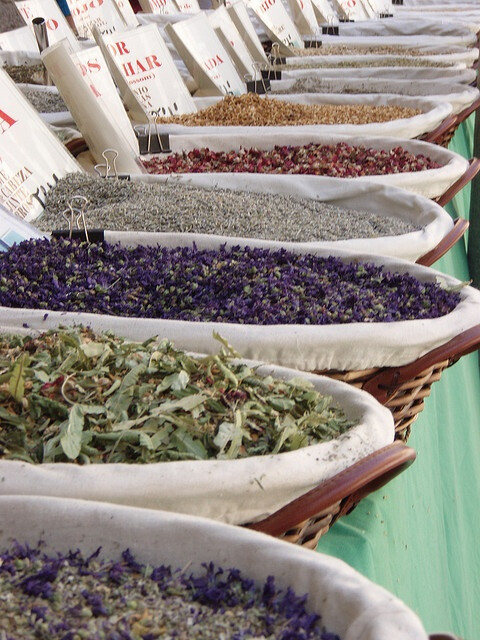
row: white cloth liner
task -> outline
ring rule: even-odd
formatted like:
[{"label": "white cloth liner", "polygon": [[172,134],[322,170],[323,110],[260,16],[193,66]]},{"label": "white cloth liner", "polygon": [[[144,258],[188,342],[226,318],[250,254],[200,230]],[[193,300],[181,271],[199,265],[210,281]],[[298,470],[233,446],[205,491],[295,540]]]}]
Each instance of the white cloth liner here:
[{"label": "white cloth liner", "polygon": [[[442,16],[418,15],[413,19],[404,17],[398,13],[393,18],[347,23],[343,23],[339,25],[340,36],[392,36],[396,37],[409,36],[419,37],[426,44],[431,42],[434,37],[440,39],[443,45],[471,46],[476,44],[476,31],[475,26],[457,19],[445,20]],[[400,8],[396,6],[396,11]]]},{"label": "white cloth liner", "polygon": [[[359,97],[355,95],[313,94],[293,94],[278,96],[273,95],[265,99],[277,99],[283,101],[306,105],[324,104],[337,105],[397,106],[423,110],[420,114],[405,118],[399,118],[385,122],[373,122],[365,124],[330,124],[274,126],[228,126],[224,125],[212,126],[189,126],[178,124],[162,124],[162,129],[172,134],[193,135],[199,133],[225,133],[232,137],[237,135],[243,138],[245,133],[252,133],[263,135],[266,129],[277,136],[291,133],[303,135],[321,133],[399,137],[400,138],[414,138],[434,129],[451,113],[451,104],[445,101],[432,101],[428,99],[408,96],[386,95],[363,95]],[[204,109],[222,100],[223,97],[213,96],[194,99],[198,109]]]},{"label": "white cloth liner", "polygon": [[[464,174],[468,167],[468,161],[458,154],[440,146],[416,140],[381,137],[352,136],[328,134],[311,134],[298,128],[294,133],[287,132],[281,135],[264,129],[261,133],[247,132],[239,134],[211,134],[207,132],[203,134],[178,135],[170,136],[170,145],[173,152],[179,152],[206,147],[214,151],[227,151],[243,148],[272,149],[277,145],[302,145],[311,143],[332,144],[343,142],[352,145],[360,145],[370,148],[388,150],[399,146],[417,155],[424,154],[440,164],[440,168],[414,172],[353,178],[347,180],[373,182],[385,185],[397,186],[432,199],[441,195]],[[290,180],[295,181],[301,176],[293,175]],[[304,176],[315,181],[317,176]]]},{"label": "white cloth liner", "polygon": [[[425,81],[418,83],[413,83],[408,80],[392,80],[368,78],[362,80],[355,78],[354,69],[350,78],[322,78],[321,72],[314,74],[318,81],[322,81],[321,88],[322,92],[343,94],[350,91],[355,91],[357,96],[363,92],[367,94],[373,92],[377,94],[392,94],[416,96],[423,96],[435,101],[448,101],[452,106],[452,114],[456,114],[471,105],[480,95],[480,91],[476,88],[467,85],[447,82],[433,81]],[[284,80],[271,80],[272,94],[292,89],[297,79],[292,78]],[[303,77],[313,77],[307,75]]]},{"label": "white cloth liner", "polygon": [[[435,247],[453,226],[452,219],[444,209],[429,199],[392,187],[369,182],[326,177],[266,175],[260,174],[179,174],[174,177],[175,182],[205,188],[220,188],[289,195],[300,198],[310,198],[323,201],[344,208],[368,211],[377,215],[389,215],[422,226],[420,230],[397,236],[385,236],[377,238],[360,238],[327,242],[321,242],[322,247],[336,247],[393,256],[414,261]],[[313,248],[320,246],[318,242],[291,243],[249,239],[244,238],[245,242],[252,246],[259,244],[273,247],[302,246]],[[132,176],[131,181],[155,184],[172,183],[172,176],[163,176],[145,175],[143,176]],[[129,233],[123,239],[128,242]],[[234,238],[227,238],[233,242]]]},{"label": "white cloth liner", "polygon": [[[234,524],[240,524],[263,518],[315,486],[377,450],[394,441],[393,415],[369,394],[358,390],[349,385],[320,376],[305,374],[320,392],[333,397],[335,405],[344,409],[347,416],[360,422],[337,439],[291,452],[265,456],[256,456],[235,460],[200,460],[163,462],[147,464],[102,464],[78,465],[70,463],[51,463],[34,465],[18,461],[0,460],[0,494],[44,495],[85,499],[199,515]],[[295,370],[278,368],[265,365],[259,369],[259,373],[289,379],[305,375]]]},{"label": "white cloth liner", "polygon": [[347,640],[428,640],[427,634],[418,618],[405,604],[381,587],[373,583],[339,559],[310,551],[263,534],[195,517],[105,504],[47,498],[7,496],[0,497],[1,547],[10,546],[15,539],[34,547],[40,538],[45,541],[45,550],[49,552],[65,552],[79,548],[88,556],[100,547],[102,558],[118,559],[124,549],[129,548],[138,562],[155,567],[165,563],[179,569],[188,566],[190,572],[200,572],[202,563],[212,562],[226,569],[233,567],[262,585],[269,575],[274,575],[277,587],[284,589],[291,586],[298,595],[308,594],[308,610],[320,612],[325,628]]},{"label": "white cloth liner", "polygon": [[285,79],[307,76],[314,76],[318,75],[323,78],[336,78],[351,77],[353,71],[356,78],[378,78],[400,80],[418,80],[422,81],[427,80],[469,84],[476,80],[476,74],[475,70],[466,68],[460,69],[445,67],[446,68],[428,67],[372,67],[344,68],[338,68],[329,69],[327,68],[317,69],[312,69],[282,70],[281,76],[282,80]]},{"label": "white cloth liner", "polygon": [[[446,315],[435,319],[412,320],[386,323],[377,322],[336,325],[259,325],[211,322],[195,322],[176,320],[132,318],[91,313],[51,311],[47,309],[27,309],[0,307],[0,328],[5,332],[13,332],[25,326],[42,331],[62,325],[84,324],[95,330],[109,329],[129,339],[142,341],[153,336],[168,338],[179,348],[202,353],[217,352],[218,346],[212,332],[221,334],[243,357],[308,371],[319,370],[358,370],[386,366],[398,366],[412,362],[478,324],[480,319],[480,292],[472,287],[463,287],[460,292],[461,300],[455,309]],[[313,250],[302,247],[295,249],[295,253],[310,253],[326,256],[333,255],[349,262],[353,260],[382,265],[386,270],[402,273],[408,273],[422,281],[435,281],[439,278],[444,285],[459,287],[458,280],[433,269],[420,266],[404,260],[331,248]],[[158,244],[166,246],[190,246],[194,240],[199,248],[216,248],[223,244],[229,246],[243,244],[236,239],[231,243],[211,237],[179,234],[137,234],[143,244]],[[129,233],[129,244],[136,234]]]}]

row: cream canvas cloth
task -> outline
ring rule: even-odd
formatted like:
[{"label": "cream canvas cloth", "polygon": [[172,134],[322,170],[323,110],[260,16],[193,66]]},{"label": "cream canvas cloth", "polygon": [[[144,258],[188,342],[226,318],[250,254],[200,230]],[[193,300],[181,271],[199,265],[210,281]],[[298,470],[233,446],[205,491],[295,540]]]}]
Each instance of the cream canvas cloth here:
[{"label": "cream canvas cloth", "polygon": [[341,407],[349,418],[356,420],[358,424],[337,439],[291,452],[232,460],[173,461],[147,464],[100,464],[80,465],[65,463],[53,463],[34,465],[19,461],[0,460],[0,494],[39,495],[88,499],[148,508],[161,509],[209,517],[234,524],[240,524],[263,518],[371,453],[394,441],[393,415],[369,394],[328,378],[270,366],[259,368],[259,373],[288,379],[302,377],[311,381],[322,394],[331,395],[335,406]]},{"label": "cream canvas cloth", "polygon": [[[21,309],[0,307],[0,328],[5,332],[13,332],[25,326],[41,331],[63,325],[85,324],[96,330],[109,329],[130,339],[142,341],[153,336],[171,339],[177,347],[190,351],[205,353],[217,352],[218,346],[212,332],[220,333],[243,357],[308,371],[321,370],[360,370],[377,367],[403,365],[414,361],[421,356],[446,343],[480,322],[480,291],[471,287],[463,287],[460,292],[461,301],[453,311],[440,318],[382,323],[378,322],[335,325],[262,325],[154,319],[134,319],[120,316],[75,312],[59,312],[46,309]],[[461,283],[456,279],[429,268],[420,266],[403,260],[330,248],[313,250],[302,247],[294,250],[299,253],[312,253],[325,256],[334,255],[344,260],[370,262],[399,273],[408,273],[423,281],[441,281],[444,285],[458,287]],[[136,240],[143,244],[160,244],[166,246],[190,246],[194,241],[199,248],[217,248],[225,240],[191,234],[136,234]],[[135,233],[126,233],[129,245],[135,240]],[[235,239],[233,243],[225,242],[227,246],[243,244]]]},{"label": "cream canvas cloth", "polygon": [[139,562],[156,567],[164,563],[179,568],[188,566],[190,571],[201,571],[201,564],[212,562],[226,569],[232,567],[238,568],[245,575],[263,584],[269,575],[274,575],[276,585],[284,589],[291,586],[298,595],[308,594],[308,609],[321,613],[324,626],[345,640],[429,640],[419,618],[399,600],[381,587],[371,582],[342,561],[326,555],[309,551],[266,535],[200,518],[175,514],[96,503],[47,498],[0,496],[1,538],[2,547],[9,546],[15,539],[33,546],[41,539],[45,541],[45,549],[50,552],[64,552],[79,548],[88,556],[101,546],[102,557],[118,559],[124,549],[129,548]]},{"label": "cream canvas cloth", "polygon": [[388,80],[397,80],[422,81],[429,80],[454,83],[462,83],[469,84],[475,81],[476,77],[476,71],[470,68],[430,67],[410,67],[380,67],[336,68],[331,69],[325,68],[320,69],[292,70],[282,71],[281,78],[286,79],[312,75],[314,76],[318,75],[323,78],[334,78],[338,79],[352,76],[352,70],[357,78],[369,78],[373,79],[380,78]]},{"label": "cream canvas cloth", "polygon": [[[414,261],[434,248],[453,226],[452,218],[444,209],[431,200],[395,187],[377,184],[367,181],[304,175],[289,176],[262,174],[210,174],[179,174],[175,176],[148,175],[132,176],[132,181],[158,185],[165,184],[182,184],[211,189],[217,188],[286,195],[323,201],[342,208],[366,211],[382,216],[391,216],[422,227],[420,230],[397,236],[384,236],[376,238],[359,238],[326,242],[321,242],[322,247],[342,248],[393,256]],[[251,247],[259,244],[272,247],[303,246],[314,249],[319,246],[319,242],[290,243],[244,238]]]},{"label": "cream canvas cloth", "polygon": [[[273,126],[188,126],[176,124],[161,124],[162,130],[174,134],[185,135],[225,133],[232,137],[237,136],[243,139],[245,133],[263,134],[267,128],[269,134],[273,134],[278,138],[288,133],[311,136],[318,133],[391,137],[414,138],[435,129],[452,111],[451,105],[446,101],[437,102],[423,98],[407,96],[377,95],[361,95],[305,94],[291,94],[284,96],[272,96],[264,99],[272,100],[276,99],[286,102],[307,105],[327,104],[332,105],[351,105],[396,106],[422,110],[420,114],[405,118],[399,118],[379,123],[375,122],[364,124],[332,124]],[[220,101],[222,97],[214,96],[194,99],[198,110],[204,109]]]}]

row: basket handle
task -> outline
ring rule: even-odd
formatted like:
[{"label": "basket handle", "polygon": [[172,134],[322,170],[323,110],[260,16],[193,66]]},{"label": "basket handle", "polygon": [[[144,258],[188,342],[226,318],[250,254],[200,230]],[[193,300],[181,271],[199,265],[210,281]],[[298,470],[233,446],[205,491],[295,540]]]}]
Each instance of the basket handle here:
[{"label": "basket handle", "polygon": [[469,166],[465,172],[444,194],[439,197],[436,201],[442,207],[452,200],[455,195],[475,177],[480,170],[480,159],[474,157],[469,160]]},{"label": "basket handle", "polygon": [[431,131],[426,133],[422,137],[418,138],[423,142],[435,143],[442,138],[444,134],[448,132],[451,128],[457,125],[458,118],[458,114],[453,116],[453,114],[444,119],[436,128]]},{"label": "basket handle", "polygon": [[398,387],[417,376],[430,367],[445,360],[451,360],[451,365],[461,357],[470,353],[480,348],[480,324],[465,331],[444,344],[438,347],[411,363],[402,366],[385,368],[371,378],[362,386],[363,390],[367,391],[383,404],[387,401],[389,397]]},{"label": "basket handle", "polygon": [[315,516],[341,501],[345,501],[342,507],[338,517],[350,511],[364,496],[381,487],[415,461],[416,451],[398,440],[388,445],[374,452],[337,474],[321,483],[305,494],[289,503],[261,521],[245,525],[249,528],[277,537],[304,521]]},{"label": "basket handle", "polygon": [[469,225],[468,221],[460,217],[455,219],[453,227],[436,246],[429,252],[417,259],[416,263],[425,266],[430,266],[443,256],[465,233]]},{"label": "basket handle", "polygon": [[457,124],[461,123],[465,120],[474,112],[480,107],[480,95],[472,104],[456,114],[457,120]]}]

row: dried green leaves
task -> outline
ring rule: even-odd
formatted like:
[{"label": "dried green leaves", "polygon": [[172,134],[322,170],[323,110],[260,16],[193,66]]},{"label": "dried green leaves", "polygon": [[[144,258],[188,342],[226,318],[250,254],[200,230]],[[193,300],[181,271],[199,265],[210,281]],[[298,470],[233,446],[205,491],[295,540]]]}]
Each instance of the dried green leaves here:
[{"label": "dried green leaves", "polygon": [[336,437],[353,425],[340,410],[331,407],[331,398],[323,396],[301,378],[288,383],[276,378],[259,376],[253,368],[232,359],[233,354],[225,342],[219,354],[197,359],[173,348],[169,341],[137,343],[127,342],[109,333],[97,335],[86,329],[66,329],[44,334],[37,338],[10,336],[0,338],[0,457],[37,463],[74,461],[82,464],[115,462],[144,463],[175,460],[221,458],[230,459],[292,450]]}]

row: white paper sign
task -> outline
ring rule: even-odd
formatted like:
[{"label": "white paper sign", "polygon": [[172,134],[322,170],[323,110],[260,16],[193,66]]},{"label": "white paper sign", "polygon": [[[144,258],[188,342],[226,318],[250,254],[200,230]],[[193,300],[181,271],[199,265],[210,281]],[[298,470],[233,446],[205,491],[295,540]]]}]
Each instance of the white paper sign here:
[{"label": "white paper sign", "polygon": [[180,12],[185,13],[196,13],[201,10],[199,5],[198,0],[175,0]]},{"label": "white paper sign", "polygon": [[332,0],[333,4],[338,11],[340,17],[344,17],[351,20],[360,21],[368,19],[368,16],[364,8],[361,3],[361,0]]},{"label": "white paper sign", "polygon": [[236,27],[225,6],[222,6],[217,9],[208,15],[208,19],[215,31],[234,63],[237,70],[242,77],[247,74],[254,75],[254,59],[251,55],[245,43],[241,37]]},{"label": "white paper sign", "polygon": [[7,73],[0,69],[0,204],[13,214],[25,220],[33,220],[42,212],[45,194],[62,177],[68,173],[81,171],[81,168],[64,146],[42,121],[37,113],[10,78]]},{"label": "white paper sign", "polygon": [[125,23],[129,27],[135,27],[139,25],[139,22],[135,14],[129,1],[127,0],[114,0],[115,3]]},{"label": "white paper sign", "polygon": [[29,27],[23,27],[15,30],[0,33],[0,51],[15,51],[34,52],[38,55],[39,50],[34,36]]},{"label": "white paper sign", "polygon": [[11,213],[0,204],[0,252],[6,251],[13,245],[29,239],[45,237],[48,235],[41,232],[32,225],[11,214]]},{"label": "white paper sign", "polygon": [[300,34],[294,24],[281,0],[247,0],[247,6],[252,9],[264,27],[271,40],[280,44],[282,52],[287,54],[291,53],[290,48],[303,48],[304,44]]},{"label": "white paper sign", "polygon": [[300,34],[309,36],[317,34],[318,24],[312,4],[311,0],[289,0],[289,7],[294,20],[294,23],[300,33]]},{"label": "white paper sign", "polygon": [[127,26],[114,0],[67,0],[68,5],[77,30],[80,37],[89,38],[93,38],[93,28],[95,27],[103,34],[107,34],[124,30]]},{"label": "white paper sign", "polygon": [[100,47],[95,46],[70,55],[79,70],[84,81],[87,84],[105,112],[111,119],[129,142],[133,150],[138,151],[138,143],[130,120],[126,112],[115,85]]},{"label": "white paper sign", "polygon": [[237,0],[226,7],[227,11],[246,45],[253,59],[258,62],[267,64],[268,60],[260,40],[251,21],[245,4],[243,0]]},{"label": "white paper sign", "polygon": [[238,95],[245,93],[246,89],[244,82],[236,70],[233,63],[228,54],[204,13],[200,13],[187,20],[173,24],[167,24],[165,28],[173,43],[202,92],[212,95],[225,95],[229,94]]},{"label": "white paper sign", "polygon": [[139,153],[136,138],[132,145],[132,136],[123,134],[128,119],[125,114],[122,123],[117,123],[112,114],[110,108],[112,97],[111,93],[102,94],[100,86],[95,84],[93,66],[98,63],[91,59],[90,74],[88,70],[88,58],[81,58],[87,61],[87,69],[82,70],[72,58],[66,46],[65,40],[46,49],[42,54],[42,59],[70,112],[87,143],[89,148],[97,163],[101,164],[105,163],[105,159],[102,155],[106,149],[113,148],[117,151],[116,167],[120,173],[136,173],[140,171],[137,159]]},{"label": "white paper sign", "polygon": [[44,18],[47,30],[48,42],[51,45],[63,39],[67,39],[71,47],[75,50],[79,48],[79,44],[77,39],[68,24],[63,14],[55,0],[21,0],[15,2],[16,7],[28,26],[34,35],[32,20],[38,17]]},{"label": "white paper sign", "polygon": [[122,91],[127,88],[134,94],[143,111],[142,117],[133,117],[138,122],[148,122],[148,117],[155,113],[161,116],[194,113],[196,109],[194,102],[174,62],[170,53],[155,24],[151,24],[131,30],[101,37],[98,41],[109,61],[116,80]]},{"label": "white paper sign", "polygon": [[318,23],[325,23],[332,24],[338,22],[338,17],[336,12],[333,6],[326,0],[311,0],[312,4],[316,17]]},{"label": "white paper sign", "polygon": [[175,0],[140,0],[140,4],[142,9],[145,13],[149,13],[163,15],[172,15],[177,14],[180,12]]}]

